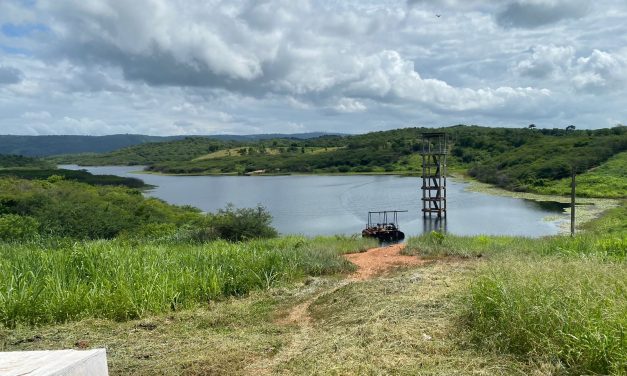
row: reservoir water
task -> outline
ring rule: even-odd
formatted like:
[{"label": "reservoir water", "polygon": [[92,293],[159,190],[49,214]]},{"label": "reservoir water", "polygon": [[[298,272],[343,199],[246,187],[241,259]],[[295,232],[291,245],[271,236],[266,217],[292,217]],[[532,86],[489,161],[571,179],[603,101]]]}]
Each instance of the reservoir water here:
[{"label": "reservoir water", "polygon": [[139,178],[156,187],[145,193],[176,205],[191,205],[212,213],[230,203],[238,207],[253,207],[260,204],[267,208],[273,217],[273,225],[283,234],[325,235],[340,234],[358,234],[365,227],[368,211],[393,210],[409,210],[399,214],[400,229],[410,236],[441,228],[456,235],[519,235],[533,237],[557,234],[559,229],[558,222],[564,219],[550,221],[545,218],[561,214],[560,208],[527,200],[493,195],[465,190],[467,183],[448,179],[448,217],[446,221],[422,220],[419,178],[392,176],[301,176],[297,175],[279,176],[168,176],[132,173],[142,169],[137,166],[82,167],[69,165],[59,167],[71,169],[84,169],[95,174],[107,174]]}]

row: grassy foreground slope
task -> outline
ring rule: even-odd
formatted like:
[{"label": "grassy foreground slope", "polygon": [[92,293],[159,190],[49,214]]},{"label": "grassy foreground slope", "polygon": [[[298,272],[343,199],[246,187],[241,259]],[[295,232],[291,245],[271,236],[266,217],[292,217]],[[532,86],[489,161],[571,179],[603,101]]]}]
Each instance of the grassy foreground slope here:
[{"label": "grassy foreground slope", "polygon": [[[444,264],[432,264],[418,270],[409,270],[380,279],[347,285],[316,299],[317,295],[338,287],[336,278],[309,278],[300,283],[279,286],[266,290],[256,290],[243,297],[208,303],[190,309],[149,316],[139,320],[120,322],[102,319],[87,319],[72,323],[38,327],[20,327],[0,332],[0,347],[5,350],[25,350],[63,348],[88,348],[107,347],[110,375],[261,375],[268,374],[291,375],[330,375],[398,374],[405,375],[479,374],[494,375],[530,374],[537,368],[508,356],[479,351],[462,340],[456,325],[456,315],[459,305],[458,297],[473,272],[473,265],[463,262]],[[312,325],[304,330],[299,322],[291,322],[287,319],[295,307],[313,298],[314,302],[308,311]]]},{"label": "grassy foreground slope", "polygon": [[477,271],[465,293],[464,303],[459,316],[461,324],[468,332],[469,341],[482,349],[502,354],[511,354],[537,364],[547,364],[554,374],[627,374],[627,202],[623,201],[622,205],[609,211],[601,218],[587,225],[587,231],[573,238],[560,236],[537,239],[506,237],[463,237],[433,233],[410,240],[406,252],[434,257],[446,255],[489,259]]},{"label": "grassy foreground slope", "polygon": [[[467,374],[514,375],[625,374],[627,370],[625,336],[627,305],[625,251],[627,244],[626,203],[594,222],[577,238],[559,237],[532,239],[500,237],[461,237],[431,234],[410,239],[406,252],[427,257],[425,265],[403,270],[370,280],[345,283],[337,276],[303,277],[351,269],[338,255],[372,245],[336,238],[313,239],[293,238],[235,244],[209,243],[202,246],[171,245],[160,242],[127,246],[121,241],[88,243],[43,257],[70,257],[78,250],[75,266],[86,260],[85,268],[54,274],[58,276],[82,274],[67,281],[99,281],[99,275],[111,273],[115,264],[153,275],[135,279],[132,273],[121,273],[112,280],[120,282],[125,299],[112,299],[112,303],[145,309],[116,321],[95,306],[74,317],[60,316],[63,323],[34,326],[18,320],[15,327],[0,327],[0,349],[9,350],[107,347],[111,374],[161,375],[236,374],[408,374]],[[200,271],[222,272],[223,284],[247,281],[254,286],[243,295],[191,298],[207,284]],[[95,271],[86,248],[103,253],[140,251],[129,262],[106,257],[107,269]],[[38,270],[29,260],[32,245],[24,245],[14,252],[0,248],[24,265]],[[171,303],[170,287],[184,292],[185,304]],[[63,301],[63,294],[50,284],[45,293],[59,296],[48,307]],[[209,265],[225,260],[220,269],[197,264],[200,256]],[[228,268],[230,252],[244,260]],[[185,265],[179,278],[173,271],[174,265]],[[71,268],[56,262],[52,268],[59,271]],[[157,270],[159,256],[165,260],[163,272]],[[79,293],[65,302],[81,301]],[[269,285],[264,277],[276,275]],[[148,251],[157,253],[156,258],[144,253]],[[22,318],[32,315],[24,309]]]},{"label": "grassy foreground slope", "polygon": [[352,250],[371,247],[373,242],[347,239],[313,240],[296,237],[253,241],[239,244],[217,241],[199,245],[171,242],[134,244],[122,240],[112,241],[66,242],[50,245],[34,243],[0,245],[0,324],[11,329],[20,324],[35,325],[73,321],[84,318],[104,318],[116,320],[127,320],[204,305],[229,296],[242,296],[255,289],[267,289],[281,283],[293,281],[308,275],[331,274],[351,270],[352,265],[339,256],[346,247]]}]

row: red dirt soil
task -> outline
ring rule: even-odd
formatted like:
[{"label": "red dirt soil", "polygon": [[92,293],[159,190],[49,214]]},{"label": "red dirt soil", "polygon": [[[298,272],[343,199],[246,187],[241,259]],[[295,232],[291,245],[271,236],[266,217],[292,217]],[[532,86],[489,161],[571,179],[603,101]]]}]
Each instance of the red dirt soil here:
[{"label": "red dirt soil", "polygon": [[414,256],[401,255],[400,252],[405,246],[404,244],[396,244],[384,247],[374,248],[362,253],[348,254],[343,256],[349,261],[357,265],[358,269],[356,272],[349,276],[349,280],[366,280],[374,277],[393,268],[400,266],[407,266],[424,264],[426,260],[422,260]]}]

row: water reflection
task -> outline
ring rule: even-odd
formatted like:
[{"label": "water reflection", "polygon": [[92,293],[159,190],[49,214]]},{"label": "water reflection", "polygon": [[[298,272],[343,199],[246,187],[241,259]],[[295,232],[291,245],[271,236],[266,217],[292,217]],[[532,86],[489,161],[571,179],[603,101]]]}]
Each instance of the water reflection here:
[{"label": "water reflection", "polygon": [[566,209],[570,208],[570,203],[565,203],[554,201],[538,201],[526,199],[524,200],[534,206],[550,212],[557,213],[562,213]]},{"label": "water reflection", "polygon": [[447,233],[447,221],[446,217],[438,218],[431,218],[427,217],[423,219],[423,233],[427,234],[433,231],[443,233]]}]

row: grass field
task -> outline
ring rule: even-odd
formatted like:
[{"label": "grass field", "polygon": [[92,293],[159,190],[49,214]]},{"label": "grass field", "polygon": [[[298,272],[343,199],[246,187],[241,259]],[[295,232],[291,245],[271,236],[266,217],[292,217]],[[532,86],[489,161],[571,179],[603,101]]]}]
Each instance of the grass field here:
[{"label": "grass field", "polygon": [[433,234],[408,239],[406,252],[428,259],[421,267],[404,267],[367,281],[344,280],[345,272],[354,269],[338,255],[371,247],[375,244],[345,237],[307,239],[298,237],[240,243],[213,242],[203,245],[136,244],[131,247],[121,241],[87,242],[50,249],[30,244],[5,244],[0,249],[3,323],[0,327],[0,351],[107,347],[111,375],[297,374],[514,375],[627,374],[627,266],[627,205],[622,205],[610,210],[602,218],[584,225],[586,232],[574,237],[551,237],[538,239],[482,236],[472,237]]},{"label": "grass field", "polygon": [[353,266],[338,255],[349,249],[357,250],[372,247],[372,242],[359,239],[338,238],[311,240],[299,237],[287,237],[277,239],[235,243],[220,241],[199,245],[163,244],[134,244],[116,240],[112,241],[67,242],[56,246],[43,246],[36,243],[0,245],[0,323],[10,328],[20,324],[33,325],[72,321],[89,317],[96,317],[123,320],[139,318],[151,314],[179,310],[205,304],[229,296],[242,296],[255,289],[266,289],[280,283],[292,282],[309,275],[333,274],[351,270]]},{"label": "grass field", "polygon": [[464,293],[464,307],[459,316],[470,337],[470,342],[487,351],[503,354],[510,354],[535,363],[552,365],[550,374],[627,374],[627,243],[627,206],[623,200],[622,205],[610,210],[601,218],[585,225],[587,231],[574,237],[557,236],[538,239],[482,236],[464,237],[434,233],[410,239],[404,253],[421,255],[433,258],[450,256],[473,260],[486,260],[471,279],[471,284]]},{"label": "grass field", "polygon": [[[627,196],[627,152],[623,152],[614,156],[598,167],[581,174],[576,177],[576,185],[577,195],[581,197],[623,198]],[[545,186],[534,188],[534,191],[543,194],[570,195],[570,178],[558,180],[547,182]]]},{"label": "grass field", "polygon": [[478,346],[494,351],[522,356],[537,362],[551,362],[571,374],[625,374],[627,370],[627,268],[624,263],[601,262],[594,259],[577,259],[550,258],[541,260],[509,260],[493,263],[480,270],[471,287],[464,316],[474,341]]},{"label": "grass field", "polygon": [[[191,309],[149,316],[143,319],[120,322],[103,319],[86,319],[75,323],[38,327],[20,327],[0,333],[1,350],[20,350],[107,347],[110,375],[204,375],[208,374],[253,375],[277,374],[282,375],[340,375],[396,374],[405,375],[449,374],[464,375],[478,374],[491,375],[530,374],[538,367],[501,354],[484,352],[470,345],[461,333],[455,317],[464,303],[459,299],[476,267],[474,262],[461,261],[448,263],[434,263],[417,270],[402,270],[384,278],[342,286],[337,278],[310,278],[301,283],[254,291],[242,298],[232,298]],[[284,318],[296,306],[307,300],[314,300],[308,311],[312,323],[306,330],[296,323],[285,323]]]},{"label": "grass field", "polygon": [[[233,157],[242,155],[244,149],[247,152],[243,154],[248,154],[248,147],[239,147],[235,148],[223,149],[192,159],[192,161],[198,161],[228,157],[233,156]],[[297,149],[304,154],[317,154],[334,151],[339,149],[342,147],[303,147]],[[289,147],[268,147],[263,149],[262,155],[278,155],[282,153],[290,152]]]}]

